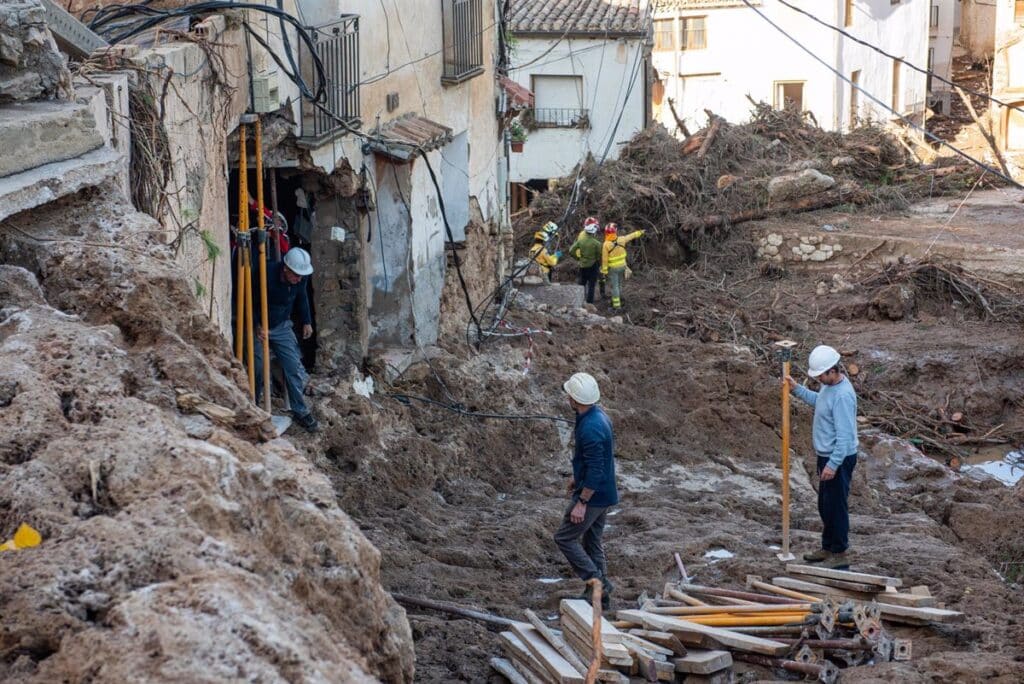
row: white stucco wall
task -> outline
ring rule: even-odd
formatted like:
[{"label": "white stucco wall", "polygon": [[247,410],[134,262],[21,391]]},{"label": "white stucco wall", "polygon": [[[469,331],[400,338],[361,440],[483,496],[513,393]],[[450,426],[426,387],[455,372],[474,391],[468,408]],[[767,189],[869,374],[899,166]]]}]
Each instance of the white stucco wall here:
[{"label": "white stucco wall", "polygon": [[[527,88],[532,88],[532,75],[582,76],[582,108],[589,110],[590,125],[586,128],[539,128],[529,131],[524,152],[510,155],[510,181],[517,182],[566,176],[590,153],[600,159],[608,149],[608,158],[616,158],[623,143],[645,126],[644,41],[634,38],[567,38],[559,42],[558,38],[517,36],[510,77]],[[620,111],[624,112],[617,128],[616,124]],[[636,72],[632,91],[628,86]]]},{"label": "white stucco wall", "polygon": [[[929,47],[934,50],[931,70],[936,74],[949,80],[951,74],[956,15],[956,8],[959,4],[959,0],[931,0],[931,6],[938,9],[938,25],[933,27],[929,24]],[[937,80],[933,80],[931,89],[933,93],[941,93],[950,91],[950,85]]]},{"label": "white stucco wall", "polygon": [[959,38],[961,44],[974,59],[983,59],[992,56],[995,46],[996,24],[996,0],[962,0]]},{"label": "white stucco wall", "polygon": [[[776,82],[804,82],[803,108],[811,112],[821,126],[833,130],[849,126],[849,86],[745,5],[655,12],[655,19],[706,16],[707,48],[699,50],[653,52],[653,63],[664,85],[664,102],[654,104],[658,119],[672,131],[676,125],[667,105],[667,98],[674,98],[678,112],[691,129],[706,125],[705,107],[733,122],[747,121],[752,107],[746,96],[772,104],[776,102]],[[848,79],[854,70],[861,70],[860,85],[888,104],[892,93],[892,60],[841,36],[773,0],[764,0],[759,9],[800,43],[822,57]],[[887,0],[856,0],[853,26],[843,27],[852,34],[923,67],[927,59],[928,0],[905,0],[894,6]],[[925,102],[925,76],[903,67],[900,92],[901,111],[922,110]],[[844,26],[842,0],[792,0],[794,4],[833,25]],[[891,119],[861,94],[862,116]],[[686,91],[697,89],[697,96]]]},{"label": "white stucco wall", "polygon": [[[993,62],[993,96],[1019,108],[1024,108],[1024,21],[1015,21],[1014,3],[1010,0],[993,0],[997,2],[995,22],[995,46]],[[997,132],[996,137],[1016,180],[1024,180],[1024,114],[992,102],[992,120]]]}]

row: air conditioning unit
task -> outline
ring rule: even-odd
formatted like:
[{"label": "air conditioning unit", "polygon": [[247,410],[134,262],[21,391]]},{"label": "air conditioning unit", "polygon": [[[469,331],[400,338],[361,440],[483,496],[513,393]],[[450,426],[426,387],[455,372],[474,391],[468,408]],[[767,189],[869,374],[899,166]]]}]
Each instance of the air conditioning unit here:
[{"label": "air conditioning unit", "polygon": [[254,108],[256,113],[265,113],[277,110],[280,106],[277,79],[277,73],[271,73],[255,76],[252,83]]}]

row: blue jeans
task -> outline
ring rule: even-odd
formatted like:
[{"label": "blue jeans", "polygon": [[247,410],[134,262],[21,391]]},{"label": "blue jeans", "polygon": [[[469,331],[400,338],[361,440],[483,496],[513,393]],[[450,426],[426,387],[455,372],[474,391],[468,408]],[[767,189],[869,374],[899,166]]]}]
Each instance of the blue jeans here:
[{"label": "blue jeans", "polygon": [[[287,320],[269,330],[269,346],[282,368],[286,383],[292,413],[298,418],[305,416],[311,412],[304,402],[303,392],[307,376],[301,360],[301,355],[291,320]],[[262,394],[263,382],[262,344],[256,339],[254,346],[257,396]]]},{"label": "blue jeans", "polygon": [[[822,549],[835,553],[843,553],[849,548],[849,516],[848,501],[853,473],[857,460],[856,453],[845,457],[832,480],[819,481],[818,500],[818,510],[823,523],[822,542]],[[817,461],[817,471],[819,476],[830,458],[819,455]]]}]

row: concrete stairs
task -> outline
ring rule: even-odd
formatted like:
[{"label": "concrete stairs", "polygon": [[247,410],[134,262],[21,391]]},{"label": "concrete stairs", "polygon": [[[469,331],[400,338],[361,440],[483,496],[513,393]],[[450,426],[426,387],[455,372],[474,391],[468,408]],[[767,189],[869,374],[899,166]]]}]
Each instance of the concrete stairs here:
[{"label": "concrete stairs", "polygon": [[0,105],[0,195],[0,221],[20,212],[40,206],[83,189],[113,182],[123,190],[127,190],[127,137],[118,131],[117,116],[111,116],[107,102],[127,105],[126,99],[109,100],[108,95],[128,84],[109,82],[109,88],[92,86],[78,88],[75,101],[46,100]]}]

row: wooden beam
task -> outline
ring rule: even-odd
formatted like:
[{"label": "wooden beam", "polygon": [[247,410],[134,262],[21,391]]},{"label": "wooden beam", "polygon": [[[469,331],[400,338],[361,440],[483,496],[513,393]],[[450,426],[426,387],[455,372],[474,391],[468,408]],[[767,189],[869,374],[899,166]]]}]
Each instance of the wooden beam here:
[{"label": "wooden beam", "polygon": [[918,595],[911,593],[887,592],[883,592],[875,595],[876,602],[909,607],[936,607],[937,603],[935,597]]},{"label": "wooden beam", "polygon": [[827,586],[854,592],[873,594],[884,590],[885,588],[878,585],[843,580],[801,573],[790,572],[791,576],[808,581]]},{"label": "wooden beam", "polygon": [[399,603],[403,605],[425,608],[480,621],[502,628],[509,628],[517,622],[485,612],[446,602],[392,593],[392,597]]},{"label": "wooden beam", "polygon": [[691,650],[686,656],[674,659],[675,671],[680,673],[705,675],[714,673],[732,666],[733,662],[732,656],[728,651],[718,650]]},{"label": "wooden beam", "polygon": [[512,631],[546,670],[553,679],[560,684],[584,684],[585,680],[583,675],[552,646],[540,633],[536,628],[527,623],[517,623],[512,627]]},{"label": "wooden beam", "polygon": [[493,657],[489,661],[492,668],[507,679],[512,684],[530,684],[530,682],[520,671],[516,669],[512,662],[502,658]]},{"label": "wooden beam", "polygon": [[686,655],[688,650],[676,636],[668,632],[654,631],[642,629],[630,629],[628,634],[641,638],[646,642],[655,644],[670,650],[674,656],[681,657]]},{"label": "wooden beam", "polygon": [[662,616],[642,611],[618,611],[617,615],[625,619],[638,620],[646,627],[660,631],[667,631],[677,635],[685,643],[692,636],[707,638],[725,648],[771,656],[782,655],[789,651],[789,646],[783,643],[730,631],[731,630],[702,625],[680,619]]},{"label": "wooden beam", "polygon": [[812,565],[794,564],[787,564],[786,568],[787,572],[861,583],[875,585],[883,587],[892,587],[897,588],[903,585],[899,578],[825,568]]},{"label": "wooden beam", "polygon": [[[592,628],[594,622],[592,607],[585,601],[577,599],[563,599],[560,604],[560,614],[565,615],[588,630]],[[602,617],[601,626],[601,634],[602,642],[609,643],[622,643],[622,633],[606,619]]]},{"label": "wooden beam", "polygon": [[802,601],[821,601],[818,597],[778,587],[762,581],[762,577],[754,575],[747,575],[747,584],[748,588],[758,589],[764,592],[770,592],[777,595]]},{"label": "wooden beam", "polygon": [[500,645],[510,659],[522,666],[519,671],[533,684],[549,684],[554,681],[548,674],[545,668],[534,657],[518,637],[512,631],[506,631],[499,634]]},{"label": "wooden beam", "polygon": [[843,598],[850,598],[862,601],[869,601],[873,599],[876,594],[872,593],[856,592],[831,587],[801,579],[797,579],[790,577],[776,577],[772,579],[772,584],[788,589],[821,596],[833,596]]},{"label": "wooden beam", "polygon": [[525,613],[533,626],[551,645],[564,658],[580,673],[585,673],[587,669],[587,665],[583,663],[579,657],[565,642],[560,636],[556,634],[531,610],[526,609]]}]

